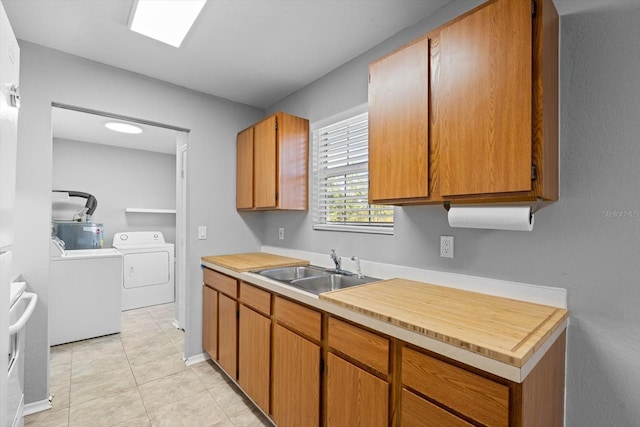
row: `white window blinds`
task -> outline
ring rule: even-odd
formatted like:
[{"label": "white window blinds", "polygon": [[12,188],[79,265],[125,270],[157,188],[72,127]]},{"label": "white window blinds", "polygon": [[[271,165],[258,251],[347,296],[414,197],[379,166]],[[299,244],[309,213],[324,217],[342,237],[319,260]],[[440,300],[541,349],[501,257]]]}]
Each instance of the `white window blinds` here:
[{"label": "white window blinds", "polygon": [[314,214],[314,229],[322,229],[386,233],[391,234],[393,230],[393,206],[368,205],[368,114],[366,113],[317,129],[314,133],[314,169],[317,179]]}]

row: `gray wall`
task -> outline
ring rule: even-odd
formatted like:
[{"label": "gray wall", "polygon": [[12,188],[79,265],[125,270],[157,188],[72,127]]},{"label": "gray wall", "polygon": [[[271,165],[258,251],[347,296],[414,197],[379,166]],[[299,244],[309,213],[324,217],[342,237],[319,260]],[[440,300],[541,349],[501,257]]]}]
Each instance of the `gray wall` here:
[{"label": "gray wall", "polygon": [[[396,208],[395,236],[313,231],[309,213],[268,213],[263,224],[264,244],[325,253],[334,247],[342,256],[358,255],[363,259],[563,288],[568,290],[571,319],[568,342],[567,399],[567,426],[638,426],[640,408],[636,400],[640,393],[640,256],[640,79],[640,4],[616,10],[602,1],[605,6],[562,17],[561,70],[561,200],[536,214],[536,223],[533,233],[520,232],[450,229],[442,206]],[[367,63],[428,30],[471,5],[470,1],[457,1],[432,17],[398,35],[269,108],[269,112],[280,110],[307,117],[312,123],[367,101]],[[441,259],[438,252],[440,235],[455,235],[455,259]],[[284,242],[277,239],[277,228],[286,227]]]},{"label": "gray wall", "polygon": [[[92,222],[104,224],[104,247],[111,247],[114,234],[118,232],[131,231],[161,231],[168,242],[175,243],[176,227],[176,214],[125,213],[125,208],[153,208],[176,209],[176,155],[110,146],[99,144],[53,138],[53,173],[52,184],[54,189],[61,189],[83,191],[95,196],[99,204],[92,218]],[[71,219],[74,212],[85,205],[86,200],[81,198],[70,198],[69,202],[53,204],[53,218]]]},{"label": "gray wall", "polygon": [[[199,93],[26,42],[21,41],[21,82],[22,102],[19,121],[16,203],[20,218],[16,225],[15,238],[14,267],[29,281],[29,288],[39,294],[39,304],[27,328],[26,368],[25,372],[26,404],[48,398],[48,285],[52,176],[52,101],[163,123],[191,130],[188,140],[187,279],[186,356],[201,354],[201,283],[200,256],[232,252],[254,251],[259,248],[259,238],[251,230],[262,218],[248,216],[242,219],[235,210],[235,137],[237,132],[263,117],[263,110]],[[208,240],[197,240],[197,225],[208,226]]]}]

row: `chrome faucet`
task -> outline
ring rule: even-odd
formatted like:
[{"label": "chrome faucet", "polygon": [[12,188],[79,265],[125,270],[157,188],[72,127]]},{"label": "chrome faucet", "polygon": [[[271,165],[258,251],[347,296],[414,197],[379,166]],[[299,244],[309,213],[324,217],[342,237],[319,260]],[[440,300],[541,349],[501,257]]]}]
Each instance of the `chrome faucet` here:
[{"label": "chrome faucet", "polygon": [[330,256],[335,265],[336,269],[337,272],[341,271],[341,258],[336,254],[335,249],[331,249],[331,251]]},{"label": "chrome faucet", "polygon": [[356,262],[357,268],[357,277],[359,278],[363,278],[364,276],[362,273],[361,269],[360,260],[357,256],[353,256],[352,255],[351,260]]}]

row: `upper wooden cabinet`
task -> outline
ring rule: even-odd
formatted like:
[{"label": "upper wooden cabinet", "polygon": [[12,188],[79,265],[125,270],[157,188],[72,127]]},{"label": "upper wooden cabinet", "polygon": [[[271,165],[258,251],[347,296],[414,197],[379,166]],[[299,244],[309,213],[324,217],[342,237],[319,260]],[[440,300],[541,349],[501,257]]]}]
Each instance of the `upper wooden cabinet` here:
[{"label": "upper wooden cabinet", "polygon": [[532,13],[530,0],[499,0],[487,5],[439,31],[439,72],[433,86],[433,95],[438,125],[434,134],[440,145],[441,186],[440,191],[443,196],[510,192],[531,190],[531,151],[532,43],[531,37]]},{"label": "upper wooden cabinet", "polygon": [[254,205],[253,194],[254,189],[253,184],[254,154],[254,128],[252,127],[238,133],[237,139],[237,158],[236,191],[236,203],[237,209],[252,209]]},{"label": "upper wooden cabinet", "polygon": [[379,200],[424,198],[429,195],[428,180],[428,111],[429,107],[428,68],[429,42],[425,37],[412,43],[393,54],[371,64],[369,71],[369,175],[370,179],[369,194],[371,200],[375,201]]},{"label": "upper wooden cabinet", "polygon": [[238,210],[306,210],[308,206],[308,159],[309,131],[308,120],[279,112],[238,133],[237,139],[236,206]]},{"label": "upper wooden cabinet", "polygon": [[492,0],[382,58],[370,65],[369,103],[370,149],[370,202],[395,204],[438,203],[445,201],[510,201],[542,199],[557,200],[558,196],[558,49],[558,15],[550,0]]}]

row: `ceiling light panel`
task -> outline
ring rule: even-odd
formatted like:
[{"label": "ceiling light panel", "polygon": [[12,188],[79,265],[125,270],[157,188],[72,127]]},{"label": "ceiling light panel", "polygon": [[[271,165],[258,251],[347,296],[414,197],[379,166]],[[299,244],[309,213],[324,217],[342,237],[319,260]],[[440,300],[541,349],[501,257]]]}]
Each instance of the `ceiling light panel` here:
[{"label": "ceiling light panel", "polygon": [[120,122],[105,122],[105,127],[113,131],[130,134],[140,134],[144,130],[138,126],[126,123]]},{"label": "ceiling light panel", "polygon": [[136,0],[133,5],[129,28],[134,31],[144,35],[175,47],[179,47],[189,31],[205,4],[207,0]]}]

